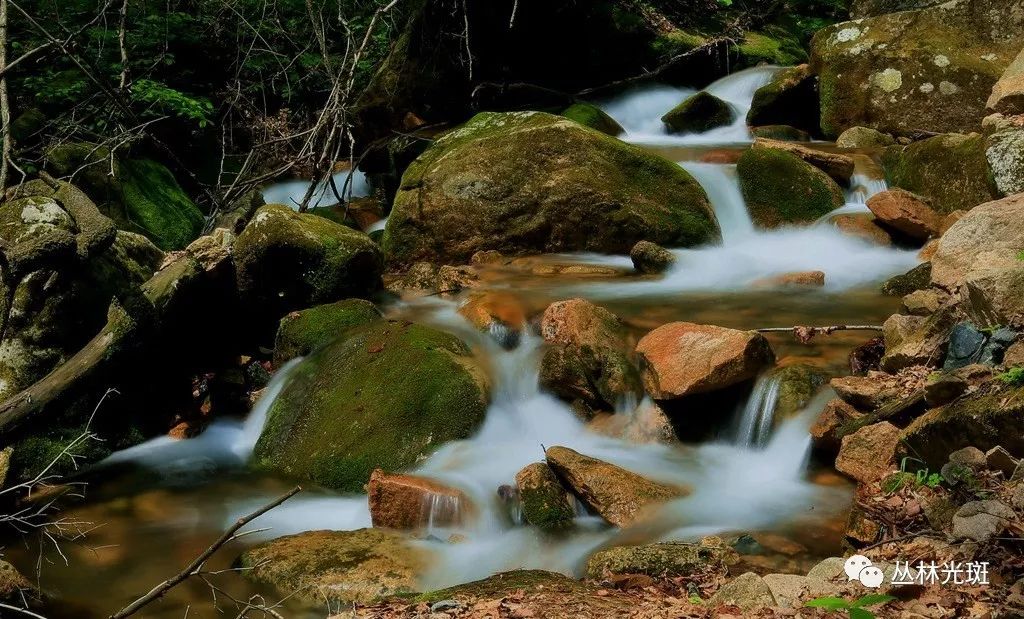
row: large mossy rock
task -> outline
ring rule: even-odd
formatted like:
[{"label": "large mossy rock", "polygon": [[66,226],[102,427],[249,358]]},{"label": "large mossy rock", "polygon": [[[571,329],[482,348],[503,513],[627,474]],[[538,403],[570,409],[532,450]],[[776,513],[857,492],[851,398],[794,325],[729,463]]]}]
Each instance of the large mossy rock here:
[{"label": "large mossy rock", "polygon": [[148,279],[163,258],[162,253],[146,239],[137,235],[116,230],[113,225],[81,191],[66,183],[55,189],[41,182],[32,182],[20,189],[23,196],[0,203],[0,235],[4,280],[0,285],[0,351],[0,398],[9,397],[40,379],[72,355],[104,326],[111,300],[137,295],[138,286]]},{"label": "large mossy rock", "polygon": [[488,396],[487,380],[464,343],[450,334],[416,324],[380,320],[354,329],[345,336],[320,350],[298,366],[269,411],[267,423],[254,451],[254,465],[336,489],[355,492],[361,491],[375,467],[394,472],[408,468],[446,442],[468,438],[484,418]]},{"label": "large mossy rock", "polygon": [[916,419],[903,431],[901,452],[925,462],[932,470],[937,470],[948,461],[950,453],[968,446],[986,451],[996,446],[1001,446],[1014,454],[1024,453],[1024,387],[1001,387],[998,382],[992,382],[977,393],[959,399],[943,407],[931,410]]},{"label": "large mossy rock", "polygon": [[648,545],[614,547],[596,552],[587,562],[586,572],[587,578],[600,579],[611,575],[642,574],[656,578],[670,578],[691,576],[699,572],[719,571],[724,574],[727,562],[735,562],[738,558],[733,550],[727,547],[706,545],[697,543],[671,542],[662,542]]},{"label": "large mossy rock", "polygon": [[545,113],[479,113],[468,124],[441,137],[406,170],[382,241],[389,262],[400,265],[421,261],[466,262],[478,250],[497,250],[506,254],[570,251],[625,253],[640,239],[673,246],[693,246],[720,238],[715,216],[701,186],[678,165],[569,120]]},{"label": "large mossy rock", "polygon": [[276,337],[273,358],[276,367],[294,358],[308,355],[342,336],[351,329],[381,319],[381,312],[371,303],[361,299],[348,299],[339,302],[316,306],[308,309],[290,313],[281,320]]},{"label": "large mossy rock", "polygon": [[731,105],[706,91],[700,91],[685,100],[664,115],[661,120],[668,128],[671,133],[701,133],[715,128],[729,125],[733,120],[735,113]]},{"label": "large mossy rock", "polygon": [[239,292],[253,314],[275,322],[289,312],[350,297],[363,297],[375,292],[381,285],[382,257],[379,247],[364,234],[315,215],[301,214],[283,205],[267,205],[259,209],[253,219],[238,238],[234,252]]},{"label": "large mossy rock", "polygon": [[202,233],[204,221],[203,214],[164,165],[150,159],[135,159],[111,154],[107,148],[83,143],[68,143],[47,151],[47,164],[57,176],[67,176],[94,200],[102,212],[112,219],[119,229],[142,233],[163,250],[181,250]]},{"label": "large mossy rock", "polygon": [[986,156],[986,140],[981,134],[960,134],[952,133],[933,137],[905,146],[891,146],[883,151],[882,160],[887,182],[891,186],[901,188],[924,197],[935,211],[942,214],[947,214],[957,210],[966,210],[999,197]]},{"label": "large mossy rock", "polygon": [[762,228],[772,228],[788,224],[813,222],[846,203],[843,189],[824,172],[789,152],[772,148],[758,148],[745,151],[736,164],[741,190],[751,216],[755,223]]},{"label": "large mossy rock", "polygon": [[751,106],[746,117],[747,124],[754,127],[781,125],[791,126],[814,135],[820,131],[820,108],[817,90],[817,76],[811,72],[807,64],[780,70],[770,81],[755,92]]},{"label": "large mossy rock", "polygon": [[388,597],[413,593],[419,590],[418,579],[429,564],[429,554],[422,549],[416,548],[400,533],[374,528],[351,531],[312,531],[275,539],[245,551],[238,560],[242,575],[251,581],[276,588],[284,596],[295,596],[307,602],[322,604],[325,600],[332,605],[357,603],[366,604]]},{"label": "large mossy rock", "polygon": [[577,102],[561,112],[561,116],[568,118],[590,128],[612,136],[618,136],[624,132],[623,127],[614,119],[595,105],[583,102]]},{"label": "large mossy rock", "polygon": [[979,131],[993,86],[1019,51],[1024,37],[1024,12],[1010,10],[1002,0],[955,0],[937,6],[911,11],[893,13],[834,25],[818,32],[812,43],[812,68],[819,75],[822,131],[833,138],[852,126],[867,126],[884,132],[905,135],[923,132]]}]

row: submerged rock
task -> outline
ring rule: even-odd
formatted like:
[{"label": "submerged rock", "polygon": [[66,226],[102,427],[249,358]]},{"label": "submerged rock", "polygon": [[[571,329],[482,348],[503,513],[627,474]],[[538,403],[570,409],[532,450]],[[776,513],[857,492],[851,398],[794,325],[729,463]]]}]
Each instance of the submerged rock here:
[{"label": "submerged rock", "polygon": [[798,272],[786,273],[774,276],[758,279],[750,284],[754,287],[824,287],[827,275],[822,271],[806,271],[804,272]]},{"label": "submerged rock", "polygon": [[770,228],[793,223],[811,223],[846,203],[844,193],[837,183],[825,173],[789,152],[772,148],[759,148],[745,151],[737,163],[737,171],[742,192],[752,219],[759,227]]},{"label": "submerged rock", "polygon": [[647,545],[615,547],[598,551],[587,560],[586,572],[587,578],[598,579],[611,575],[642,574],[656,578],[670,578],[690,576],[696,573],[706,573],[716,571],[724,573],[727,564],[735,562],[738,558],[733,550],[724,545],[718,546],[706,545],[701,543],[664,542]]},{"label": "submerged rock", "polygon": [[237,240],[234,254],[239,290],[243,300],[260,319],[276,321],[289,312],[354,296],[364,296],[380,288],[382,260],[379,248],[364,234],[318,216],[298,213],[284,205],[268,205],[260,208]]},{"label": "submerged rock", "polygon": [[371,475],[367,487],[369,509],[373,526],[401,530],[417,530],[428,526],[437,527],[452,527],[466,524],[475,511],[467,496],[460,490],[422,476],[388,473],[376,468]]},{"label": "submerged rock", "polygon": [[577,102],[561,112],[561,116],[563,116],[579,123],[587,127],[601,132],[611,136],[618,136],[624,132],[623,127],[609,115],[595,105],[582,102]]},{"label": "submerged rock", "polygon": [[903,135],[919,132],[973,131],[979,129],[992,88],[1014,56],[1019,52],[1023,32],[1021,20],[1006,17],[1006,5],[1000,0],[955,0],[932,7],[881,15],[860,20],[836,24],[817,32],[812,42],[812,69],[819,74],[822,128],[827,136],[836,136],[852,126],[866,126],[885,132]]},{"label": "submerged rock", "polygon": [[883,151],[882,161],[887,180],[890,186],[904,189],[924,197],[938,214],[948,214],[958,210],[969,210],[980,204],[996,199],[999,195],[990,172],[986,152],[986,139],[978,134],[967,135],[950,133],[921,140],[907,146],[892,146]]},{"label": "submerged rock", "polygon": [[857,237],[876,245],[888,247],[892,245],[892,239],[888,232],[880,226],[871,214],[851,214],[832,217],[832,223],[842,232],[848,235]]},{"label": "submerged rock", "polygon": [[785,69],[775,74],[770,81],[755,92],[751,106],[746,117],[747,124],[752,126],[775,125],[788,125],[816,135],[820,130],[820,108],[817,91],[817,76],[812,73],[807,64]]},{"label": "submerged rock", "polygon": [[381,319],[381,312],[371,303],[361,299],[349,299],[334,303],[326,304],[295,312],[290,313],[281,319],[275,340],[273,360],[275,366],[279,367],[291,359],[302,356],[306,356],[342,336],[350,329]]},{"label": "submerged rock", "polygon": [[665,324],[644,336],[636,347],[642,361],[644,382],[649,394],[656,399],[671,399],[718,390],[754,378],[760,371],[774,363],[774,354],[768,341],[759,333],[684,322]]},{"label": "submerged rock", "polygon": [[575,510],[569,495],[547,463],[538,462],[526,466],[516,474],[516,484],[521,502],[523,516],[526,522],[545,531],[553,531],[562,530],[572,526],[575,515]]},{"label": "submerged rock", "polygon": [[897,188],[878,193],[867,200],[867,206],[881,223],[918,242],[923,242],[932,236],[938,236],[941,219],[922,198],[908,191]]},{"label": "submerged rock", "polygon": [[258,467],[309,480],[333,489],[360,492],[374,469],[401,470],[411,466],[447,441],[468,438],[484,418],[488,395],[487,380],[466,345],[453,335],[415,324],[380,320],[352,329],[347,335],[315,353],[299,366],[268,412],[267,422],[254,451],[253,462]]},{"label": "submerged rock", "polygon": [[645,509],[689,494],[688,490],[654,482],[642,476],[609,463],[583,455],[569,448],[556,446],[548,448],[546,452],[547,463],[555,473],[573,492],[581,501],[611,524],[621,527],[628,526],[642,517]]},{"label": "submerged rock", "polygon": [[314,531],[278,538],[247,550],[237,559],[244,577],[255,582],[275,587],[280,593],[318,604],[325,602],[368,604],[387,597],[412,593],[419,590],[418,576],[428,565],[428,554],[412,545],[399,533],[377,529],[361,529],[353,531]]},{"label": "submerged rock", "polygon": [[676,257],[668,250],[654,243],[647,241],[640,241],[630,250],[630,257],[635,269],[640,273],[651,274],[661,273],[669,269],[676,261]]},{"label": "submerged rock", "polygon": [[665,114],[661,119],[672,133],[701,133],[718,127],[730,125],[735,115],[734,109],[728,103],[705,91],[701,91],[693,95]]},{"label": "submerged rock", "polygon": [[544,113],[481,113],[460,128],[443,135],[407,169],[382,241],[390,262],[404,265],[420,260],[463,263],[479,250],[496,250],[508,254],[571,251],[627,252],[640,239],[671,246],[692,246],[720,238],[712,208],[701,186],[676,164],[571,121]]},{"label": "submerged rock", "polygon": [[1024,311],[1024,262],[1018,257],[1024,250],[1024,228],[1019,224],[1024,218],[1024,195],[1016,195],[982,205],[972,210],[952,226],[942,237],[932,261],[932,283],[952,292],[959,289],[966,284],[982,292],[995,311],[1008,321],[1018,320]]}]

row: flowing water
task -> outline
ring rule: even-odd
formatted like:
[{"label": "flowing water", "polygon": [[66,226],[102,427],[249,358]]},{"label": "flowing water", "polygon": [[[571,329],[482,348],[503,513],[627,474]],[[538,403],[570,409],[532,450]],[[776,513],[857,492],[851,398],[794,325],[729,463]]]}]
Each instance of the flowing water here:
[{"label": "flowing water", "polygon": [[[370,190],[365,174],[357,169],[350,174],[348,170],[336,173],[332,177],[334,188],[328,183],[318,183],[311,196],[309,208],[334,206],[340,202],[333,189],[337,188],[337,194],[344,198],[369,196]],[[298,210],[311,184],[310,180],[295,179],[279,182],[266,187],[261,191],[266,204],[284,204]]]},{"label": "flowing water", "polygon": [[[588,555],[604,545],[697,537],[726,532],[777,531],[805,545],[804,562],[838,552],[841,522],[850,497],[849,486],[809,467],[809,425],[830,395],[826,389],[802,412],[785,420],[774,419],[779,380],[762,376],[741,406],[688,412],[718,421],[721,439],[697,445],[663,444],[649,438],[651,402],[622,402],[606,426],[583,423],[566,404],[538,388],[541,340],[532,330],[477,332],[456,312],[461,299],[427,297],[394,302],[384,308],[388,315],[432,324],[463,337],[490,370],[493,388],[486,420],[473,438],[444,445],[414,471],[462,489],[476,508],[477,516],[456,529],[436,525],[463,505],[444,500],[428,506],[428,535],[416,542],[435,557],[430,570],[421,576],[424,589],[450,585],[517,568],[540,568],[578,574]],[[634,276],[627,257],[592,255],[546,256],[535,261],[610,268],[589,276],[547,275],[547,271],[496,267],[484,273],[485,287],[513,293],[534,312],[553,300],[577,296],[592,298],[621,316],[634,338],[667,321],[684,320],[741,328],[882,321],[898,303],[877,293],[877,282],[916,264],[914,252],[878,247],[842,234],[826,220],[808,227],[757,231],[747,213],[733,165],[699,162],[705,149],[751,141],[743,122],[701,135],[666,136],[658,118],[688,94],[678,89],[652,86],[603,105],[628,131],[624,137],[679,161],[706,189],[722,228],[722,244],[676,251],[677,263],[663,276]],[[99,527],[64,549],[68,563],[49,545],[8,549],[8,555],[31,572],[38,565],[44,585],[100,615],[111,611],[176,571],[240,515],[255,509],[286,487],[284,482],[244,469],[272,399],[286,383],[289,367],[284,367],[245,422],[217,421],[198,438],[182,441],[160,438],[114,455],[104,465],[108,479],[67,516]],[[545,446],[564,445],[655,479],[692,488],[691,496],[665,504],[652,518],[626,530],[613,529],[580,508],[575,532],[555,540],[520,524],[516,508],[497,499],[496,489],[511,482],[521,467],[543,459]],[[262,517],[244,543],[312,529],[353,529],[371,526],[366,498],[314,490],[303,493]],[[809,362],[834,372],[843,370],[846,353],[869,335],[842,332],[804,347],[781,335],[770,338],[782,363]],[[211,616],[211,590],[203,582],[176,589],[147,616],[180,618],[187,607],[197,616]],[[707,89],[733,104],[741,120],[755,89],[772,75],[774,68],[758,68],[718,81]],[[773,275],[811,269],[827,273],[824,289],[775,290],[757,282]],[[867,195],[884,187],[865,171],[851,189],[849,210],[859,212]],[[217,576],[218,586],[238,597],[262,592],[229,571]],[[223,551],[210,566],[224,570],[241,546]],[[107,589],[99,600],[95,590],[101,581]],[[446,542],[454,532],[464,541]]]}]

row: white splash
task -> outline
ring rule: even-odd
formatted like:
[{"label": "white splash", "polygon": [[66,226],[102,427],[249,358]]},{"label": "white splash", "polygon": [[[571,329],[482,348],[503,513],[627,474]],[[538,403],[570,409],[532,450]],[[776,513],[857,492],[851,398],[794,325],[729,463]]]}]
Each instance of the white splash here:
[{"label": "white splash", "polygon": [[[310,186],[312,181],[297,179],[275,183],[262,189],[263,200],[268,204],[284,204],[297,210]],[[339,195],[346,199],[350,194],[352,198],[370,196],[370,189],[365,174],[358,170],[354,170],[351,175],[351,179],[348,171],[341,172],[334,174],[332,178]],[[309,208],[330,206],[337,205],[339,201],[329,183],[319,183],[312,196],[309,204]]]}]

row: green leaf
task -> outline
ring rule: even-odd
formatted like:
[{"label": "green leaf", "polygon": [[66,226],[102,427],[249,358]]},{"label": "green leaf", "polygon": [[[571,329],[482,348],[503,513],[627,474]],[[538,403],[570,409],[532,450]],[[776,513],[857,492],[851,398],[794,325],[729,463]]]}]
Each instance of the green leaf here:
[{"label": "green leaf", "polygon": [[846,600],[836,597],[821,597],[808,601],[805,606],[810,607],[823,608],[831,610],[841,610],[849,608],[849,604]]},{"label": "green leaf", "polygon": [[876,619],[876,616],[871,612],[867,610],[860,608],[849,608],[849,615],[850,619]]},{"label": "green leaf", "polygon": [[852,608],[861,608],[865,606],[871,606],[888,602],[896,599],[894,596],[882,594],[870,594],[864,596],[853,602],[850,606]]}]

